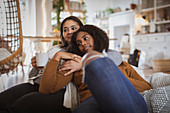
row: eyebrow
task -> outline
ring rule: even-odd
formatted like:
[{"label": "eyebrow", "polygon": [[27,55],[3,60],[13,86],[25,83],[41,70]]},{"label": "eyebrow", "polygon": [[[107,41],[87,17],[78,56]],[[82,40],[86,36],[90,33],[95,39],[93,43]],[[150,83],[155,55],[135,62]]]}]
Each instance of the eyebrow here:
[{"label": "eyebrow", "polygon": [[62,28],[65,29],[69,27],[67,27]]},{"label": "eyebrow", "polygon": [[[69,26],[72,27],[76,27],[76,25],[71,25],[73,26]],[[65,29],[70,27],[65,26],[67,27],[62,28]]]},{"label": "eyebrow", "polygon": [[[87,34],[85,34],[80,38],[84,38]],[[76,42],[80,42],[80,40],[76,40]]]},{"label": "eyebrow", "polygon": [[76,27],[76,25],[72,25],[71,27]]},{"label": "eyebrow", "polygon": [[84,38],[87,34],[85,34],[80,38]]}]

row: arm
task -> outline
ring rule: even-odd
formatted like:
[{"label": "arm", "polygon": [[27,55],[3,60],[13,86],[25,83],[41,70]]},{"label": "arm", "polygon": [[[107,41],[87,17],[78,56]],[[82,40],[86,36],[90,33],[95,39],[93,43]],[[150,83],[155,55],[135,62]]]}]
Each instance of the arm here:
[{"label": "arm", "polygon": [[77,85],[78,86],[80,86],[82,84],[83,70],[79,70],[79,71],[74,72],[74,76],[73,83]]},{"label": "arm", "polygon": [[37,76],[37,75],[41,69],[44,69],[42,68],[38,68],[36,62],[36,56],[35,56],[31,59],[31,63],[33,67],[29,73],[29,78]]},{"label": "arm", "polygon": [[59,90],[65,86],[72,80],[73,74],[70,74],[67,76],[64,75],[69,71],[58,71],[57,68],[58,68],[60,59],[71,59],[75,61],[77,60],[74,58],[75,54],[73,54],[65,52],[59,51],[61,52],[57,52],[52,59],[53,60],[50,60],[46,67],[41,79],[40,84],[39,92],[40,91],[41,93],[50,94],[48,93],[53,93]]},{"label": "arm", "polygon": [[60,62],[53,59],[51,60],[50,60],[46,67],[41,79],[40,83],[39,92],[46,94],[53,93],[59,90],[65,86],[72,80],[73,74],[67,75],[69,76],[64,76],[64,74],[68,71],[61,71],[61,72],[57,70],[59,63]]},{"label": "arm", "polygon": [[79,71],[82,69],[82,64],[81,60],[82,58],[80,56],[76,56],[74,59],[76,60],[71,60],[67,61],[61,66],[59,71],[69,71],[64,75],[68,75],[74,72]]},{"label": "arm", "polygon": [[30,72],[29,73],[29,78],[36,76],[37,76],[37,75],[39,72],[40,71],[35,68],[32,68]]},{"label": "arm", "polygon": [[144,92],[142,91],[148,90],[152,88],[150,84],[143,79],[135,70],[131,65],[124,61],[123,61],[121,65],[119,65],[119,68],[121,71],[128,79],[134,86],[139,92]]}]

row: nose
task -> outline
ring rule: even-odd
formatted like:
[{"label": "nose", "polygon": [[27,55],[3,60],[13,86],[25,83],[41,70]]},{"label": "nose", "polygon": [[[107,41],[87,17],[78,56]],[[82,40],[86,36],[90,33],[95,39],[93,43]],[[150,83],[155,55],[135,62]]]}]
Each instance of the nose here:
[{"label": "nose", "polygon": [[86,42],[84,41],[82,41],[82,46],[85,46],[86,44]]},{"label": "nose", "polygon": [[71,29],[69,29],[68,33],[71,34],[73,34],[74,31]]}]

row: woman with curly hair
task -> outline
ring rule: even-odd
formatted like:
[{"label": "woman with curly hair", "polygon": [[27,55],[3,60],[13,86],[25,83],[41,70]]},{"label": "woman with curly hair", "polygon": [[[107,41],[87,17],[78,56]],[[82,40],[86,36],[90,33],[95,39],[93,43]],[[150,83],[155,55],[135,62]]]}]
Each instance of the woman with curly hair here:
[{"label": "woman with curly hair", "polygon": [[[83,25],[85,26],[81,26],[79,30],[73,34],[71,42],[67,50],[68,51],[72,53],[62,52],[58,52],[50,61],[47,66],[42,77],[40,87],[40,92],[45,93],[51,93],[55,92],[59,90],[64,86],[66,86],[71,80],[78,88],[79,93],[80,97],[80,100],[81,104],[72,112],[75,113],[84,113],[109,112],[107,111],[112,112],[116,111],[120,113],[127,112],[131,113],[135,113],[140,110],[140,113],[146,113],[147,111],[146,105],[144,100],[143,98],[138,91],[143,91],[151,88],[150,84],[149,84],[138,75],[132,68],[129,64],[123,61],[122,63],[122,60],[121,55],[117,52],[113,50],[108,50],[109,44],[109,39],[107,35],[104,31],[97,27],[92,25]],[[82,81],[84,75],[83,74],[81,70],[65,76],[66,71],[63,65],[58,71],[57,67],[59,63],[60,59],[72,60],[79,62],[82,56],[89,52],[94,51],[94,50],[100,52],[104,50],[106,51],[109,58],[110,59],[109,62],[114,62],[114,67],[116,71],[112,73],[114,74],[112,75],[116,74],[115,82],[111,85],[113,90],[116,89],[117,93],[111,93],[112,96],[115,96],[110,106],[108,101],[104,101],[103,97],[102,97],[100,102],[97,100],[101,98],[96,99],[96,93],[93,92],[88,89],[89,87],[83,82]],[[100,70],[102,73],[102,70],[106,71],[107,65]],[[103,101],[104,105],[106,102],[107,107],[100,103]],[[113,98],[106,94],[104,98],[108,97]],[[94,87],[98,89],[98,85],[93,85]],[[132,72],[134,76],[136,74],[135,78],[132,76]],[[113,108],[113,103],[116,103]],[[119,66],[120,70],[119,70],[117,66]],[[137,104],[139,101],[140,105]],[[95,77],[94,79],[94,84],[95,82]],[[90,75],[93,76],[93,74]],[[124,96],[124,98],[121,97]],[[86,75],[86,70],[85,73]],[[42,85],[45,84],[47,85]],[[124,109],[121,108],[123,107]]]}]

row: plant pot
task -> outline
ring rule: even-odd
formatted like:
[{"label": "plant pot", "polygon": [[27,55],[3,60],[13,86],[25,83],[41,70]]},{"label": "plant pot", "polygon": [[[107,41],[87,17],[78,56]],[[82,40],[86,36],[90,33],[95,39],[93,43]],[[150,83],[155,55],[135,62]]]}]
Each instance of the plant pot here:
[{"label": "plant pot", "polygon": [[135,10],[134,9],[136,8],[136,4],[131,4],[131,9]]}]

